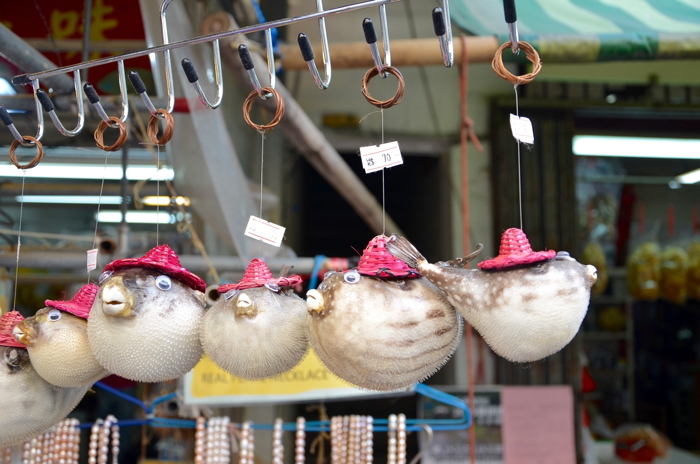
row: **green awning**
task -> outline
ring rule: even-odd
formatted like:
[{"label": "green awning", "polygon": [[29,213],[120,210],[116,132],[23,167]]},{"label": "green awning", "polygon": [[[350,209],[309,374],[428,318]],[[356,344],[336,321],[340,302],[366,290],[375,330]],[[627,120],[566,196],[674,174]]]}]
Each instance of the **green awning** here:
[{"label": "green awning", "polygon": [[[554,62],[662,59],[689,59],[700,58],[700,0],[516,0],[520,37],[537,48],[544,61]],[[463,30],[476,35],[498,35],[501,40],[508,41],[508,30],[504,17],[502,0],[450,0],[452,20]]]}]

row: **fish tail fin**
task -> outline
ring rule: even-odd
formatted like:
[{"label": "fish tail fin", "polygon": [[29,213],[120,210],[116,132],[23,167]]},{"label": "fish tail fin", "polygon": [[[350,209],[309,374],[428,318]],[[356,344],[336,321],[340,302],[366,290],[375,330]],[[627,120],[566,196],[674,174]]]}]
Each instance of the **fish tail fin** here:
[{"label": "fish tail fin", "polygon": [[405,262],[410,267],[415,269],[422,262],[426,261],[424,257],[421,254],[406,238],[393,234],[387,242],[386,245],[388,251],[397,258]]}]

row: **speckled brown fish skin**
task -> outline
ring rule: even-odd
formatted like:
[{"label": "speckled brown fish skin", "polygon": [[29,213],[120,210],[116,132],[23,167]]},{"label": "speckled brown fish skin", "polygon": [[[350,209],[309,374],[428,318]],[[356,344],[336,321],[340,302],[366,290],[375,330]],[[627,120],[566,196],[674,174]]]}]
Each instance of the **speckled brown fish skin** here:
[{"label": "speckled brown fish skin", "polygon": [[218,301],[206,312],[201,330],[201,338],[205,353],[221,368],[235,376],[247,379],[261,379],[281,374],[295,367],[304,357],[308,350],[308,339],[306,325],[306,302],[291,291],[274,292],[265,287],[242,290],[227,302],[222,294]]},{"label": "speckled brown fish skin", "polygon": [[405,238],[393,236],[386,247],[394,255],[417,269],[427,278],[446,293],[448,299],[465,319],[476,328],[495,352],[505,358],[515,362],[533,362],[555,353],[567,345],[576,334],[587,311],[590,298],[590,290],[596,278],[595,267],[580,264],[566,254],[560,254],[555,259],[527,266],[499,271],[485,271],[452,267],[446,263],[430,264]]},{"label": "speckled brown fish skin", "polygon": [[386,280],[364,276],[356,284],[345,282],[343,273],[332,273],[320,284],[317,291],[312,290],[307,295],[309,338],[312,347],[329,370],[342,379],[365,389],[387,391],[405,388],[434,374],[451,356],[458,345],[462,331],[462,321],[442,292],[424,278],[397,280]]},{"label": "speckled brown fish skin", "polygon": [[[87,321],[64,311],[51,308],[45,308],[38,311],[35,315],[20,322],[14,330],[18,341],[26,345],[34,368],[40,376],[53,385],[65,388],[78,388],[92,385],[109,374],[95,359],[90,348],[87,336]],[[49,320],[47,316],[52,310],[61,313],[61,318],[56,321]]]},{"label": "speckled brown fish skin", "polygon": [[[155,285],[156,278],[164,274],[155,271],[141,268],[131,268],[117,271],[102,284],[93,304],[88,321],[88,339],[95,358],[108,371],[131,380],[145,382],[160,382],[178,378],[192,369],[201,358],[203,351],[199,337],[200,325],[204,315],[205,302],[202,292],[194,290],[175,279],[171,278],[172,288],[164,292]],[[109,308],[110,302],[103,299],[104,294],[116,291],[125,298],[124,307],[118,311]]]},{"label": "speckled brown fish skin", "polygon": [[62,388],[51,385],[40,377],[32,367],[27,351],[20,348],[0,346],[0,449],[18,445],[43,433],[65,418],[81,400],[88,388]]}]

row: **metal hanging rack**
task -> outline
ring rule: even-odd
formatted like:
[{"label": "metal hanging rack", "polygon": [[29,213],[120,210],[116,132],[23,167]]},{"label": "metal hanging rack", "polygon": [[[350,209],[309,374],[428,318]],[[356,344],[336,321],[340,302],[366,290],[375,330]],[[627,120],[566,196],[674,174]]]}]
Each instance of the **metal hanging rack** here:
[{"label": "metal hanging rack", "polygon": [[[168,39],[166,12],[171,0],[163,0],[160,9],[161,28],[163,45],[38,72],[21,74],[11,78],[14,85],[32,85],[37,108],[37,133],[35,138],[37,142],[42,138],[44,130],[42,106],[61,133],[67,136],[75,136],[82,130],[84,123],[83,98],[80,94],[80,70],[117,62],[122,103],[121,122],[128,117],[128,101],[126,94],[124,61],[156,53],[163,52],[167,95],[166,112],[172,112],[174,105],[174,94],[170,50],[209,42],[213,42],[216,94],[215,102],[210,102],[201,88],[196,71],[188,59],[183,60],[182,65],[189,82],[193,84],[201,102],[209,109],[215,109],[221,104],[223,93],[219,39],[261,31],[265,32],[268,57],[268,70],[273,88],[276,71],[272,54],[271,29],[314,19],[318,19],[321,36],[325,77],[322,79],[314,61],[314,55],[307,37],[301,33],[298,39],[303,58],[307,63],[317,86],[322,89],[329,88],[331,77],[331,63],[325,21],[326,17],[377,6],[379,7],[384,49],[384,60],[380,56],[371,20],[365,20],[363,24],[367,40],[370,45],[375,63],[382,76],[384,67],[392,65],[386,14],[386,4],[398,2],[402,0],[371,0],[324,10],[322,0],[316,0],[317,12],[295,17],[266,22],[229,31],[206,35],[171,43]],[[73,72],[78,111],[78,123],[73,130],[66,129],[56,115],[50,98],[39,86],[39,79]],[[442,6],[433,10],[433,20],[436,34],[439,40],[445,66],[450,67],[454,62],[448,0],[441,0]],[[146,92],[146,88],[138,73],[131,71],[129,77],[134,87],[153,116],[164,118],[162,112],[156,109]],[[0,105],[0,118],[21,145],[30,147],[36,144],[22,136],[16,128],[8,112]],[[106,114],[93,87],[86,82],[84,89],[89,101],[94,105],[101,118],[112,128],[115,124]],[[263,92],[252,67],[252,60],[247,60],[251,65],[248,69],[254,86],[261,98],[268,98]],[[245,64],[247,50],[243,50],[241,56]]]}]

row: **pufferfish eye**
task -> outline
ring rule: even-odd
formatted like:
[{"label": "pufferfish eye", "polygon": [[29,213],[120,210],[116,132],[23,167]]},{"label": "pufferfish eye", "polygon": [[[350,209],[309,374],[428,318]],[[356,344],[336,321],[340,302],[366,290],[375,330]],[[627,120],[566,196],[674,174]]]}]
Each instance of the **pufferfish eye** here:
[{"label": "pufferfish eye", "polygon": [[172,283],[170,278],[169,277],[164,275],[161,275],[156,278],[156,285],[160,290],[167,291],[171,289],[172,287]]},{"label": "pufferfish eye", "polygon": [[333,274],[334,274],[334,271],[329,271],[325,273],[323,278],[324,280],[326,279]]},{"label": "pufferfish eye", "polygon": [[100,285],[110,277],[113,273],[113,271],[104,271],[100,276],[98,280],[98,282]]},{"label": "pufferfish eye", "polygon": [[227,291],[224,295],[224,297],[225,301],[229,301],[239,293],[240,293],[240,291],[235,289],[234,289]]},{"label": "pufferfish eye", "polygon": [[361,278],[361,276],[357,270],[351,270],[344,274],[344,279],[347,283],[354,284],[359,282]]},{"label": "pufferfish eye", "polygon": [[55,309],[53,309],[49,311],[48,316],[47,316],[49,321],[55,322],[61,319],[62,315],[60,311]]}]

